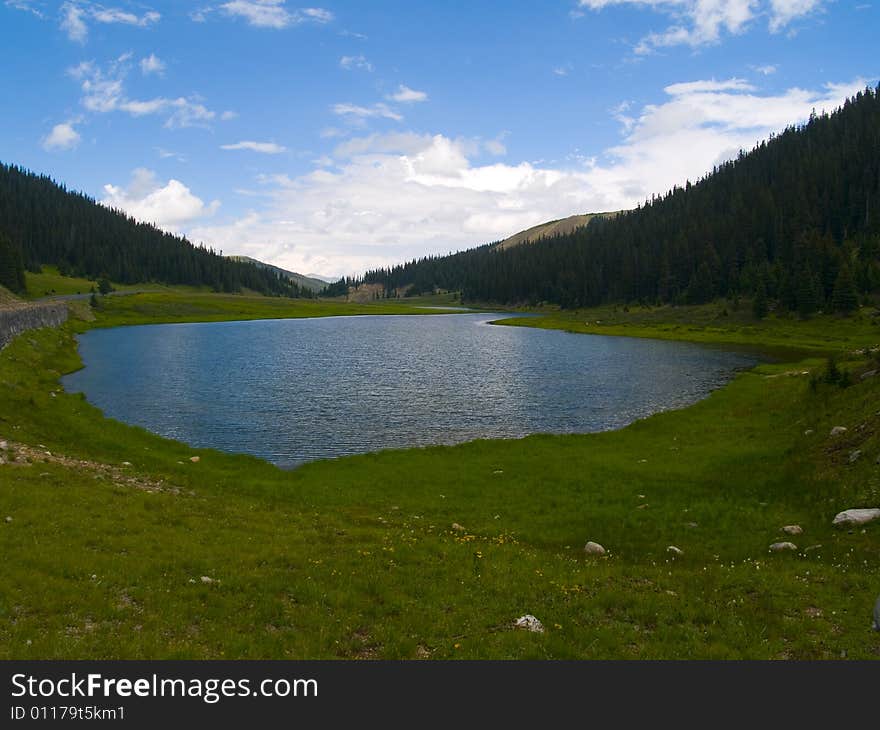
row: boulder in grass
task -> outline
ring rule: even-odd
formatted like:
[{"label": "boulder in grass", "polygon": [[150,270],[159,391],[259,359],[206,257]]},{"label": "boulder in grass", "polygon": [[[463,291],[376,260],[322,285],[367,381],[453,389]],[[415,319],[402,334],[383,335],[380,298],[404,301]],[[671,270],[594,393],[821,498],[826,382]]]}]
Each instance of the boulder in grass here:
[{"label": "boulder in grass", "polygon": [[880,518],[880,509],[874,508],[868,508],[866,509],[851,509],[840,512],[835,517],[832,524],[836,526],[855,526],[864,524]]},{"label": "boulder in grass", "polygon": [[770,545],[769,549],[771,552],[775,552],[796,551],[798,546],[790,542],[777,542]]},{"label": "boulder in grass", "polygon": [[515,628],[526,630],[535,633],[544,633],[545,629],[541,621],[531,614],[526,614],[517,619],[514,623]]},{"label": "boulder in grass", "polygon": [[842,426],[836,426],[831,429],[830,434],[832,436],[838,436],[847,432],[847,428]]},{"label": "boulder in grass", "polygon": [[780,528],[783,532],[789,535],[799,535],[803,534],[803,528],[799,525],[787,525]]},{"label": "boulder in grass", "polygon": [[601,556],[606,554],[605,548],[601,545],[592,541],[588,541],[584,547],[584,553],[587,555],[592,555]]}]

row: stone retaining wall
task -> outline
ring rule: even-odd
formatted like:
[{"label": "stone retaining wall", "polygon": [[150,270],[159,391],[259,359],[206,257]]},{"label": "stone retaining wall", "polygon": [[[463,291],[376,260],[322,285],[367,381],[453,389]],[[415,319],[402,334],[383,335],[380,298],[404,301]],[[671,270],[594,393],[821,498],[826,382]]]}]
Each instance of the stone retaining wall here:
[{"label": "stone retaining wall", "polygon": [[0,350],[4,347],[15,337],[25,331],[42,327],[59,326],[68,319],[68,305],[64,302],[46,302],[5,308],[0,308]]}]

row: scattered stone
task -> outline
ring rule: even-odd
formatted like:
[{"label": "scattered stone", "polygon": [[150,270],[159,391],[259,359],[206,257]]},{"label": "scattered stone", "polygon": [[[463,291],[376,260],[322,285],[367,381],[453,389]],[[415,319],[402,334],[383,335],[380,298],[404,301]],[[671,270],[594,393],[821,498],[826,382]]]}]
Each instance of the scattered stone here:
[{"label": "scattered stone", "polygon": [[694,522],[687,522],[689,523],[685,523],[685,526],[689,528],[696,528],[699,526],[698,523]]},{"label": "scattered stone", "polygon": [[808,617],[813,618],[820,618],[823,614],[822,610],[816,607],[810,606],[805,609],[804,612]]},{"label": "scattered stone", "polygon": [[795,551],[797,550],[797,546],[790,542],[777,542],[770,545],[769,550],[772,552]]},{"label": "scattered stone", "polygon": [[815,544],[809,546],[804,549],[804,553],[813,552],[811,551],[817,550],[822,548],[824,546],[821,544]]},{"label": "scattered stone", "polygon": [[667,547],[667,552],[669,552],[676,556],[680,556],[684,554],[682,550],[676,546],[672,545]]},{"label": "scattered stone", "polygon": [[789,535],[798,535],[803,534],[803,528],[799,525],[786,525],[781,528],[783,532]]},{"label": "scattered stone", "polygon": [[4,451],[8,449],[8,445],[7,441],[3,440],[1,441],[0,442],[0,450]]},{"label": "scattered stone", "polygon": [[123,461],[122,464],[122,466],[128,467],[132,466],[132,463],[127,461]]},{"label": "scattered stone", "polygon": [[853,450],[849,455],[848,460],[850,464],[854,463],[860,458],[862,454],[861,450]]},{"label": "scattered stone", "polygon": [[536,633],[544,633],[545,630],[543,624],[534,615],[527,614],[517,619],[514,623],[514,627]]},{"label": "scattered stone", "polygon": [[804,431],[804,436],[809,436],[813,434],[814,433],[813,429],[806,429],[808,430]]},{"label": "scattered stone", "polygon": [[870,378],[876,376],[878,371],[875,368],[874,370],[870,370],[864,373],[860,376],[862,381]]},{"label": "scattered stone", "polygon": [[192,463],[196,463],[200,462],[200,457],[198,456],[193,456],[189,459]]},{"label": "scattered stone", "polygon": [[458,523],[452,523],[451,528],[453,530],[459,532],[464,532],[467,530],[463,526]]},{"label": "scattered stone", "polygon": [[588,555],[596,555],[601,556],[606,554],[605,548],[601,545],[592,541],[588,541],[584,547],[584,553]]},{"label": "scattered stone", "polygon": [[854,509],[846,510],[837,514],[834,519],[832,524],[836,526],[841,525],[860,525],[865,524],[874,520],[880,518],[880,509],[874,508],[866,509]]},{"label": "scattered stone", "polygon": [[430,659],[431,653],[424,645],[419,645],[416,652],[417,658],[422,659]]},{"label": "scattered stone", "polygon": [[831,429],[830,436],[837,436],[846,433],[847,428],[842,426],[836,426]]},{"label": "scattered stone", "polygon": [[208,576],[201,576],[200,581],[201,579],[201,583],[206,584],[212,584],[216,582],[214,579]]},{"label": "scattered stone", "polygon": [[646,503],[637,506],[637,509],[646,509],[648,506],[648,504]]},{"label": "scattered stone", "polygon": [[14,519],[10,516],[8,516],[5,518],[5,522],[7,523],[11,523],[13,520]]},{"label": "scattered stone", "polygon": [[500,475],[504,473],[503,470],[494,470],[493,473],[495,475]]}]

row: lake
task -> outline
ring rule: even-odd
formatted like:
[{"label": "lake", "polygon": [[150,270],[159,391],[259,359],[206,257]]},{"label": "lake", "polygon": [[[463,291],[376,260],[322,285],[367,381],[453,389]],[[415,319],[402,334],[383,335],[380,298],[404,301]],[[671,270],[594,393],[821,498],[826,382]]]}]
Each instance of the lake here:
[{"label": "lake", "polygon": [[755,355],[675,342],[571,334],[558,331],[489,325],[500,314],[464,313],[396,316],[366,316],[141,326],[91,330],[79,337],[79,350],[86,368],[63,378],[67,391],[84,393],[105,415],[191,445],[252,454],[287,468],[312,460],[393,448],[459,443],[479,438],[513,438],[535,433],[584,433],[618,428],[653,413],[692,404],[729,380],[737,370],[757,364]]}]

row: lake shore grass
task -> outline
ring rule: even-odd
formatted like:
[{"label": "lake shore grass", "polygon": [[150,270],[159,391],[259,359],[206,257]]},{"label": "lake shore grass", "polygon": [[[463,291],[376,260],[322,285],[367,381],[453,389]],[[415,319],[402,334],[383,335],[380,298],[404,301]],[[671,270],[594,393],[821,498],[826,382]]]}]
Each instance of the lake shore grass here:
[{"label": "lake shore grass", "polygon": [[[141,294],[106,298],[96,313],[80,302],[80,316],[62,328],[25,332],[0,353],[0,439],[8,442],[0,475],[0,658],[363,658],[726,658],[871,659],[880,653],[880,635],[871,631],[871,610],[880,586],[880,525],[838,530],[830,522],[843,508],[880,506],[880,377],[859,377],[877,366],[870,355],[853,351],[880,343],[880,333],[870,317],[754,321],[736,314],[727,328],[716,324],[713,308],[624,313],[607,326],[614,308],[525,319],[514,324],[619,334],[833,352],[854,383],[848,388],[818,381],[825,359],[814,357],[759,366],[690,408],[656,415],[618,431],[578,436],[547,436],[378,453],[308,464],[288,473],[255,458],[198,449],[107,419],[79,395],[64,393],[58,377],[80,367],[74,334],[88,327],[159,322],[366,313],[427,313],[405,305],[356,305],[195,295]],[[541,635],[513,629],[511,622],[527,612],[539,617],[547,630]],[[799,546],[792,552],[770,553],[769,544],[790,539]],[[584,556],[588,539],[606,546],[606,557]],[[787,536],[781,527],[802,525],[803,535]],[[848,430],[832,438],[834,425]]]}]

